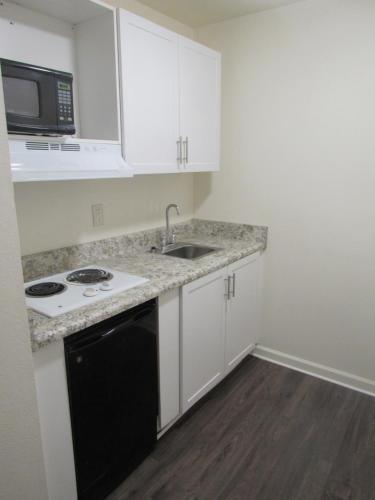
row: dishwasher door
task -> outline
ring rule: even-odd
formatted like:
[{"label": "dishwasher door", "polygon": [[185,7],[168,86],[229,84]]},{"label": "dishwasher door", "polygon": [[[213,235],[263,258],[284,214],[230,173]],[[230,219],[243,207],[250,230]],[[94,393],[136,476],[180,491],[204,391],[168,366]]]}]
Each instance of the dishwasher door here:
[{"label": "dishwasher door", "polygon": [[157,308],[156,301],[151,301],[65,339],[65,351],[78,495],[79,499],[101,500],[124,480],[143,460],[154,447],[157,437],[158,395],[157,347]]}]

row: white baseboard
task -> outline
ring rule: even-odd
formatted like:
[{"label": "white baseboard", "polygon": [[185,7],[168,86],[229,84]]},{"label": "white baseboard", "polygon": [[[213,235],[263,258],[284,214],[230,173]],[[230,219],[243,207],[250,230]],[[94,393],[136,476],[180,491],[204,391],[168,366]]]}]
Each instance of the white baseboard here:
[{"label": "white baseboard", "polygon": [[315,377],[352,389],[368,395],[375,396],[375,381],[361,377],[352,374],[319,364],[278,351],[259,345],[258,344],[252,355],[256,357]]}]

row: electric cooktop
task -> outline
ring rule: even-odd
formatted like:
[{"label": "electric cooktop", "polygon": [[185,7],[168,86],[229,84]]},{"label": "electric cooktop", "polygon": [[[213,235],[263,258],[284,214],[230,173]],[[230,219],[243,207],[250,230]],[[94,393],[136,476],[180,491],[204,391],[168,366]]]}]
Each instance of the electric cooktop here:
[{"label": "electric cooktop", "polygon": [[26,306],[48,317],[55,317],[65,313],[99,301],[124,291],[143,284],[149,281],[148,279],[123,272],[101,267],[93,266],[89,266],[81,268],[25,283]]}]

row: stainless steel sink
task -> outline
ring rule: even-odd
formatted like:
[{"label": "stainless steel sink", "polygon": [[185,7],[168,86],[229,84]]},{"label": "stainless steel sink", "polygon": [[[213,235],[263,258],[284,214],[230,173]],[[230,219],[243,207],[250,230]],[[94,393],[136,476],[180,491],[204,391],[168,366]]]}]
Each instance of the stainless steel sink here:
[{"label": "stainless steel sink", "polygon": [[219,248],[210,247],[196,244],[184,243],[174,244],[173,247],[165,249],[162,253],[166,255],[180,258],[193,260],[214,252],[220,250]]}]

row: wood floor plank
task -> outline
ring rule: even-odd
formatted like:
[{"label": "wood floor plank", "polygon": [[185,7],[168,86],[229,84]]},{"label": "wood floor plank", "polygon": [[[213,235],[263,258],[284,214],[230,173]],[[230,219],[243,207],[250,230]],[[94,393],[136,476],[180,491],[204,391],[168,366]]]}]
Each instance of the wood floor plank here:
[{"label": "wood floor plank", "polygon": [[[257,409],[262,413],[262,401],[259,396],[259,405],[255,405],[259,388],[268,379],[267,374],[270,370],[262,366],[252,375],[252,367],[255,363],[249,360],[246,372],[248,376],[245,384],[240,371],[236,373],[224,384],[217,390],[210,394],[198,411],[191,414],[188,420],[179,425],[177,436],[175,431],[167,435],[161,444],[166,453],[157,452],[153,455],[159,458],[159,466],[148,485],[141,485],[137,492],[138,498],[157,498],[159,490],[164,490],[164,498],[169,498],[164,485],[168,484],[168,490],[172,492],[170,498],[175,498],[176,492],[182,483],[188,489],[184,476],[184,471],[188,471],[192,477],[193,472],[198,473],[207,462],[206,457],[209,450],[214,450],[227,426],[233,427],[233,408],[242,407],[247,399],[251,397],[250,407]],[[268,404],[271,409],[271,395]],[[280,378],[277,382],[282,386]],[[124,498],[128,498],[126,492]],[[247,411],[246,407],[243,411]]]},{"label": "wood floor plank", "polygon": [[325,500],[375,500],[375,399],[369,396],[361,395],[352,418],[350,422],[340,450],[333,467],[330,475],[326,483],[323,498]]},{"label": "wood floor plank", "polygon": [[[293,500],[374,500],[375,478],[375,399],[280,366],[248,357],[240,367],[160,440],[154,452],[107,500],[118,500]],[[355,461],[354,470],[351,465],[351,456]]]},{"label": "wood floor plank", "polygon": [[[300,385],[290,403],[278,416],[274,415],[268,421],[268,433],[263,436],[262,446],[256,457],[249,457],[240,472],[227,487],[223,494],[222,498],[247,498],[251,491],[255,498],[274,499],[276,492],[280,497],[290,500],[298,498],[308,499],[317,498],[320,491],[315,484],[319,484],[328,476],[332,462],[336,456],[352,413],[352,402],[353,394],[336,386],[303,375],[304,381]],[[314,492],[310,487],[314,483]]]}]

